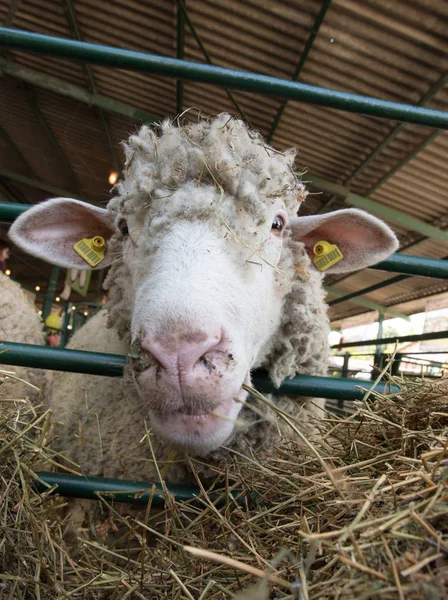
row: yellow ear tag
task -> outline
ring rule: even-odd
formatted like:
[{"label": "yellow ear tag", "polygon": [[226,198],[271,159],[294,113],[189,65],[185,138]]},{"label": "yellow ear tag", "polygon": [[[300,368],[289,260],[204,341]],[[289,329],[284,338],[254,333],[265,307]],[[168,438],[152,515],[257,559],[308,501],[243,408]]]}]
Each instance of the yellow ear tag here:
[{"label": "yellow ear tag", "polygon": [[337,263],[343,259],[343,255],[337,246],[337,245],[324,241],[320,241],[315,244],[313,249],[314,255],[313,261],[317,269],[321,271],[325,271],[329,268]]},{"label": "yellow ear tag", "polygon": [[94,237],[89,239],[88,238],[84,238],[76,243],[73,248],[91,267],[96,267],[104,258],[106,247],[106,243],[103,237],[99,236]]}]

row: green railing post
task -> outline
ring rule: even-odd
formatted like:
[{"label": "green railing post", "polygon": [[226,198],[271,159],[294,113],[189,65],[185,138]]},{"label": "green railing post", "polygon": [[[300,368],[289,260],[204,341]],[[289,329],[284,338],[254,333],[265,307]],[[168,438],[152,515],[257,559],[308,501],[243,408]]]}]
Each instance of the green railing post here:
[{"label": "green railing post", "polygon": [[351,356],[349,352],[346,352],[344,356],[343,365],[341,375],[341,377],[346,378],[348,377],[349,365],[350,356]]},{"label": "green railing post", "polygon": [[[376,346],[374,357],[373,368],[371,374],[371,380],[375,380],[381,367],[380,367],[382,352],[382,345],[380,344]],[[378,324],[377,339],[379,340],[382,338],[383,332],[384,313],[379,313]]]},{"label": "green railing post", "polygon": [[54,298],[59,274],[60,268],[56,266],[53,266],[51,275],[48,286],[43,305],[42,312],[42,318],[44,322],[47,317],[51,312],[51,310]]},{"label": "green railing post", "polygon": [[67,329],[70,321],[73,303],[69,302],[68,301],[67,305],[63,320],[61,333],[60,338],[60,342],[59,346],[60,348],[64,348],[66,344],[68,335],[67,333],[68,329]]}]

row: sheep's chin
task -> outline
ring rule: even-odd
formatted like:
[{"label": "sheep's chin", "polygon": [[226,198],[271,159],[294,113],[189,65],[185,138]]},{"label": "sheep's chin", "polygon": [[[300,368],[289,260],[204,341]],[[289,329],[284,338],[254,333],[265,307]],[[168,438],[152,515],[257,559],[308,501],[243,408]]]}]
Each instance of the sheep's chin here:
[{"label": "sheep's chin", "polygon": [[245,393],[242,389],[237,397],[227,399],[219,403],[212,411],[193,415],[180,412],[162,415],[151,411],[150,417],[152,428],[157,435],[171,446],[180,450],[192,456],[203,456],[223,445],[232,435],[237,417],[245,400]]}]

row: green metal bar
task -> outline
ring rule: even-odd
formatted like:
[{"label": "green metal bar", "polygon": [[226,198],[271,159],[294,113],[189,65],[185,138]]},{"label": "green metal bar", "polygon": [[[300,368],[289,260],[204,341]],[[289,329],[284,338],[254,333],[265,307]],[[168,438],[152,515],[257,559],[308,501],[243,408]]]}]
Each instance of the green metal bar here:
[{"label": "green metal bar", "polygon": [[430,109],[368,97],[280,79],[249,72],[245,72],[138,52],[107,46],[98,45],[5,28],[0,28],[0,46],[68,59],[73,59],[115,68],[151,73],[155,75],[178,78],[226,87],[324,106],[345,111],[365,114],[383,118],[394,119],[448,130],[448,112]]},{"label": "green metal bar", "polygon": [[[81,373],[114,377],[121,377],[126,361],[126,357],[122,356],[100,353],[52,348],[35,345],[14,343],[6,341],[0,341],[0,363],[11,365]],[[330,398],[361,399],[364,394],[360,387],[360,383],[354,380],[337,379],[304,375],[298,375],[292,379],[286,379],[277,390],[265,372],[258,371],[253,374],[253,384],[260,392],[281,395],[296,395],[324,397]],[[385,386],[380,386],[377,391],[385,390]],[[362,387],[369,390],[365,387],[363,382]]]},{"label": "green metal bar", "polygon": [[46,136],[56,153],[74,188],[79,196],[82,196],[83,192],[81,185],[78,179],[54,134],[40,107],[32,89],[28,88],[27,92],[28,98],[36,117]]},{"label": "green metal bar", "polygon": [[121,377],[126,363],[126,357],[102,353],[94,353],[82,351],[61,349],[29,344],[19,344],[6,341],[0,341],[0,363],[20,366],[33,367],[61,371],[66,371],[113,377]]},{"label": "green metal bar", "polygon": [[[72,0],[62,0],[67,22],[70,30],[75,39],[82,41],[83,39],[82,33],[79,24],[75,7]],[[113,145],[108,122],[106,116],[101,108],[97,107],[97,110],[99,118],[108,147],[111,154],[113,166],[118,173],[121,173],[121,169],[115,149]],[[97,92],[97,87],[93,70],[89,64],[82,63],[82,70],[87,81],[90,92],[94,94]]]},{"label": "green metal bar", "polygon": [[42,320],[45,322],[46,317],[50,314],[54,298],[57,285],[60,267],[56,266],[53,266],[48,286],[43,305],[42,312]]},{"label": "green metal bar", "polygon": [[[37,180],[15,173],[0,168],[0,177],[2,177],[28,185],[32,187],[46,191],[56,196],[69,197],[86,201],[92,203],[92,202],[70,191],[61,189]],[[27,204],[25,205],[21,205],[25,210],[32,206]],[[7,203],[0,203],[1,205]]]},{"label": "green metal bar", "polygon": [[[331,3],[331,0],[324,0],[321,8],[317,16],[310,34],[306,42],[291,79],[293,81],[297,81],[303,68],[318,32],[323,21],[326,13]],[[280,105],[276,115],[275,116],[268,135],[267,138],[267,142],[271,143],[274,134],[287,104],[287,100],[284,100]]]},{"label": "green metal bar", "polygon": [[434,259],[395,253],[385,261],[376,264],[374,269],[414,275],[437,278],[448,279],[448,256],[443,259]]},{"label": "green metal bar", "polygon": [[401,254],[394,254],[386,260],[376,264],[373,268],[381,270],[397,272],[408,272],[412,274],[408,275],[399,275],[349,294],[333,300],[329,302],[329,306],[333,306],[340,303],[378,290],[408,279],[414,275],[443,278],[448,280],[448,256],[444,257],[440,260],[421,257],[417,257]]},{"label": "green metal bar", "polygon": [[406,336],[398,336],[391,338],[387,338],[368,340],[364,340],[353,342],[346,342],[331,346],[331,348],[336,348],[338,349],[374,345],[383,345],[396,342],[401,343],[419,341],[423,341],[448,338],[448,330],[428,333],[424,334],[418,334]]},{"label": "green metal bar", "polygon": [[329,301],[328,304],[329,306],[333,306],[343,302],[375,291],[394,284],[409,278],[409,275],[398,275],[398,276],[391,278],[368,287],[364,288],[352,293],[344,295],[336,299]]},{"label": "green metal bar", "polygon": [[[381,363],[383,362],[382,357],[382,345],[377,345],[375,350],[374,359],[374,367],[371,373],[371,379],[374,381],[378,375],[379,372],[381,372]],[[383,334],[384,313],[379,313],[378,324],[377,339],[381,339]]]},{"label": "green metal bar", "polygon": [[[181,5],[180,0],[177,0],[177,42],[176,55],[177,59],[184,60],[185,29],[185,19],[186,7]],[[176,85],[176,110],[178,115],[182,114],[183,106],[183,80],[177,80]]]},{"label": "green metal bar", "polygon": [[143,122],[152,123],[160,121],[163,117],[151,114],[132,106],[89,91],[58,78],[52,77],[3,59],[0,59],[0,70],[16,78],[27,82],[38,87],[66,96],[89,105],[98,107],[110,112],[126,116],[131,119]]},{"label": "green metal bar", "polygon": [[[368,300],[356,298],[351,301],[372,310],[377,311],[381,313],[386,313],[394,317],[403,319],[409,321],[410,317],[399,312],[384,306],[378,304]],[[335,295],[342,297],[346,296],[346,292],[337,289],[332,286],[324,285],[324,289],[328,292]]]},{"label": "green metal bar", "polygon": [[[185,2],[182,0],[178,0],[184,12],[185,19],[193,36],[195,39],[207,62],[212,65],[213,62],[209,54],[198,35],[196,30],[186,10]],[[250,123],[245,113],[229,89],[225,88],[225,91],[229,99],[239,113],[242,119],[249,124]]]},{"label": "green metal bar", "polygon": [[0,136],[9,147],[17,160],[21,163],[24,169],[28,174],[33,176],[38,179],[37,175],[28,162],[24,157],[22,153],[18,147],[6,131],[0,125]]},{"label": "green metal bar", "polygon": [[[165,494],[160,484],[155,484],[143,481],[133,481],[107,478],[78,476],[70,474],[40,471],[36,473],[37,477],[33,482],[38,492],[43,493],[47,491],[48,487],[58,486],[53,492],[63,496],[98,500],[101,497],[106,497],[110,502],[111,498],[116,502],[124,502],[137,505],[146,505],[151,498],[154,506],[162,506],[165,502]],[[200,496],[200,492],[198,488],[176,485],[169,485],[169,492],[175,497],[176,501],[188,501]],[[219,498],[216,493],[213,499]],[[234,492],[235,498],[239,495]]]}]

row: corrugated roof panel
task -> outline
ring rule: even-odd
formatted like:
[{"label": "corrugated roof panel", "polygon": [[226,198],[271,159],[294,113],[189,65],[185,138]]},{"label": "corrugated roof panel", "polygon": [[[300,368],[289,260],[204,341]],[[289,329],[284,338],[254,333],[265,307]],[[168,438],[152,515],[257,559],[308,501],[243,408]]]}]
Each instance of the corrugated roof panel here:
[{"label": "corrugated roof panel", "polygon": [[37,94],[31,91],[27,91],[27,87],[13,79],[5,77],[1,86],[2,102],[1,118],[2,126],[16,145],[32,170],[31,172],[19,164],[11,169],[33,179],[39,179],[55,186],[71,188],[71,183],[60,163],[58,156],[41,124],[37,120],[33,107],[31,94],[35,96],[36,102],[42,112],[44,112]]}]

